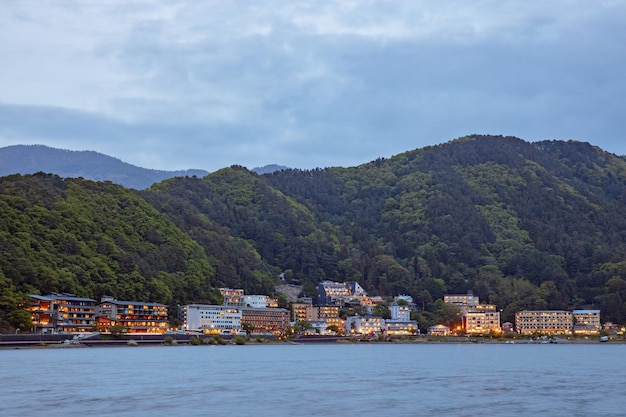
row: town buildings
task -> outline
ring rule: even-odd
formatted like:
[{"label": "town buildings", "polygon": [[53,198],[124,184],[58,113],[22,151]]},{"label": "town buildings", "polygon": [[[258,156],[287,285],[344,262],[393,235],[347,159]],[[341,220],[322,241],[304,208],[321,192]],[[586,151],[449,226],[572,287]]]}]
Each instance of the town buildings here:
[{"label": "town buildings", "polygon": [[208,333],[239,333],[245,325],[253,329],[253,333],[265,333],[280,336],[286,334],[290,325],[290,314],[288,310],[276,307],[277,303],[275,299],[264,295],[245,295],[243,289],[219,288],[225,300],[223,305],[215,305],[193,304],[182,306],[179,312],[183,331],[200,331]]},{"label": "town buildings", "polygon": [[515,319],[517,332],[521,334],[569,334],[573,333],[577,335],[594,335],[599,334],[602,328],[600,320],[600,310],[573,310],[572,312],[560,310],[543,310],[541,311],[521,311],[516,313]]},{"label": "town buildings", "polygon": [[495,305],[487,304],[480,304],[479,297],[473,295],[471,290],[466,294],[444,295],[444,302],[450,304],[454,305],[459,307],[461,315],[461,327],[467,334],[481,334],[493,332],[497,333],[501,332],[500,319],[500,314]]}]

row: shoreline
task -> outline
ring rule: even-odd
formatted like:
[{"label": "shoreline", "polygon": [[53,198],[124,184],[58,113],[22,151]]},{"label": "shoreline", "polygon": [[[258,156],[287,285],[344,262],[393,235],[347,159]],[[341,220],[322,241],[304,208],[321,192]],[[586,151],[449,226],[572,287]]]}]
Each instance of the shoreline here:
[{"label": "shoreline", "polygon": [[[390,338],[382,340],[374,338],[359,338],[347,336],[301,336],[284,340],[261,338],[250,336],[246,339],[244,345],[254,345],[289,344],[293,345],[324,344],[328,345],[337,344],[459,344],[583,344],[626,344],[626,340],[614,337],[605,342],[601,342],[599,336],[587,337],[571,337],[553,336],[541,338],[524,337],[514,338],[497,338],[462,336],[433,336],[423,335],[417,336]],[[169,335],[153,335],[137,334],[115,339],[100,339],[99,335],[95,335],[91,338],[70,339],[67,335],[54,335],[54,337],[45,337],[45,335],[18,335],[7,341],[0,337],[0,350],[19,349],[40,349],[106,347],[166,346],[193,346],[237,345],[234,340],[224,338],[222,343],[216,343],[209,338],[203,338],[201,343],[196,343],[194,335],[179,335],[175,338],[168,339]]]}]

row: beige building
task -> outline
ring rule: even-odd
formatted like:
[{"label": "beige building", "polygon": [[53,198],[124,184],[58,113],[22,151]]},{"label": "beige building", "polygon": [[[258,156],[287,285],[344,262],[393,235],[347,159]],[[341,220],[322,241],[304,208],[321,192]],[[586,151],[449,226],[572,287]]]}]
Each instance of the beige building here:
[{"label": "beige building", "polygon": [[575,334],[586,335],[590,335],[599,334],[602,327],[600,320],[600,310],[575,310],[572,312],[573,324],[573,330]]},{"label": "beige building", "polygon": [[568,311],[556,310],[544,310],[542,311],[521,311],[516,313],[515,318],[515,324],[518,333],[523,334],[571,334],[573,327],[572,313]]},{"label": "beige building", "polygon": [[463,325],[467,333],[472,334],[479,334],[493,332],[501,333],[500,318],[500,312],[496,310],[496,305],[480,304],[474,306],[468,307],[463,317]]}]

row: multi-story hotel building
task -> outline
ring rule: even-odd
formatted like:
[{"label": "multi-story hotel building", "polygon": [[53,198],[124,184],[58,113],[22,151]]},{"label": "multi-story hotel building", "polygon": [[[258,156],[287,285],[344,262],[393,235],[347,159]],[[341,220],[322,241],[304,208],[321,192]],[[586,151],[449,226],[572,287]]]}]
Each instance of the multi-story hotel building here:
[{"label": "multi-story hotel building", "polygon": [[478,334],[492,332],[501,332],[500,319],[500,312],[496,310],[496,306],[487,304],[480,304],[468,307],[463,316],[463,326],[466,332],[470,334]]},{"label": "multi-story hotel building", "polygon": [[334,305],[343,306],[347,304],[351,304],[371,306],[372,302],[363,288],[356,282],[344,282],[344,283],[329,281],[320,282],[317,289],[318,293],[317,302],[318,305]]},{"label": "multi-story hotel building", "polygon": [[293,320],[294,322],[305,321],[315,325],[314,323],[324,323],[322,324],[316,324],[325,328],[332,325],[342,328],[344,327],[344,321],[339,316],[339,307],[334,305],[328,305],[314,306],[306,301],[301,303],[293,303],[291,307],[292,308]]},{"label": "multi-story hotel building", "polygon": [[97,323],[99,327],[109,330],[112,326],[119,325],[126,327],[129,333],[158,333],[162,334],[166,332],[168,327],[168,306],[163,304],[155,303],[149,303],[137,301],[121,301],[105,295],[96,309]]},{"label": "multi-story hotel building", "polygon": [[253,333],[271,333],[280,336],[285,334],[290,325],[290,321],[289,318],[290,314],[288,310],[281,308],[256,308],[242,307],[241,310],[242,315],[241,320],[242,324],[246,323],[254,327]]},{"label": "multi-story hotel building", "polygon": [[214,332],[218,333],[225,330],[233,330],[237,331],[241,329],[242,314],[242,310],[238,307],[219,305],[210,305],[192,304],[181,307],[181,318],[183,330],[190,331],[205,331],[209,333]]},{"label": "multi-story hotel building", "polygon": [[547,310],[543,311],[520,311],[515,314],[515,324],[517,332],[521,334],[532,334],[536,333],[543,334],[568,334],[572,332],[573,324],[572,313],[568,311],[556,310]]},{"label": "multi-story hotel building", "polygon": [[468,294],[460,294],[444,295],[444,302],[450,304],[458,306],[462,309],[465,309],[469,307],[475,306],[479,304],[479,296],[474,296],[472,291],[468,291]]},{"label": "multi-story hotel building", "polygon": [[35,333],[51,333],[64,332],[71,333],[90,332],[94,330],[95,320],[95,312],[96,300],[88,298],[78,297],[72,294],[66,293],[52,293],[45,296],[31,294],[30,297],[31,302],[27,310],[30,311]]},{"label": "multi-story hotel building", "polygon": [[367,335],[383,334],[385,327],[385,321],[382,317],[367,315],[364,316],[356,315],[347,318],[345,322],[345,335],[352,335],[356,334]]},{"label": "multi-story hotel building", "polygon": [[572,314],[573,324],[573,330],[575,334],[588,335],[599,334],[602,328],[600,320],[600,310],[573,310]]}]

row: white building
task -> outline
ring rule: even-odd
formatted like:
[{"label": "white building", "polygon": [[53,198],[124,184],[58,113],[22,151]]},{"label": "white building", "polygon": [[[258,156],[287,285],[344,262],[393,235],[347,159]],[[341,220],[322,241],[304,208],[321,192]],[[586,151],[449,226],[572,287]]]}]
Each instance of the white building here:
[{"label": "white building", "polygon": [[214,331],[218,332],[224,330],[241,330],[241,325],[242,313],[241,309],[232,306],[191,304],[183,306],[182,313],[183,330],[190,331],[205,331],[209,332]]},{"label": "white building", "polygon": [[410,335],[419,333],[418,325],[416,321],[410,319],[410,306],[404,303],[399,304],[395,301],[390,305],[391,319],[386,321],[385,328],[388,335]]},{"label": "white building", "polygon": [[405,304],[399,304],[394,301],[390,307],[391,319],[399,321],[410,321],[410,307]]},{"label": "white building", "polygon": [[364,316],[356,315],[355,316],[347,317],[345,324],[345,334],[348,335],[358,334],[367,335],[382,334],[385,328],[385,321],[382,317],[367,315]]}]

